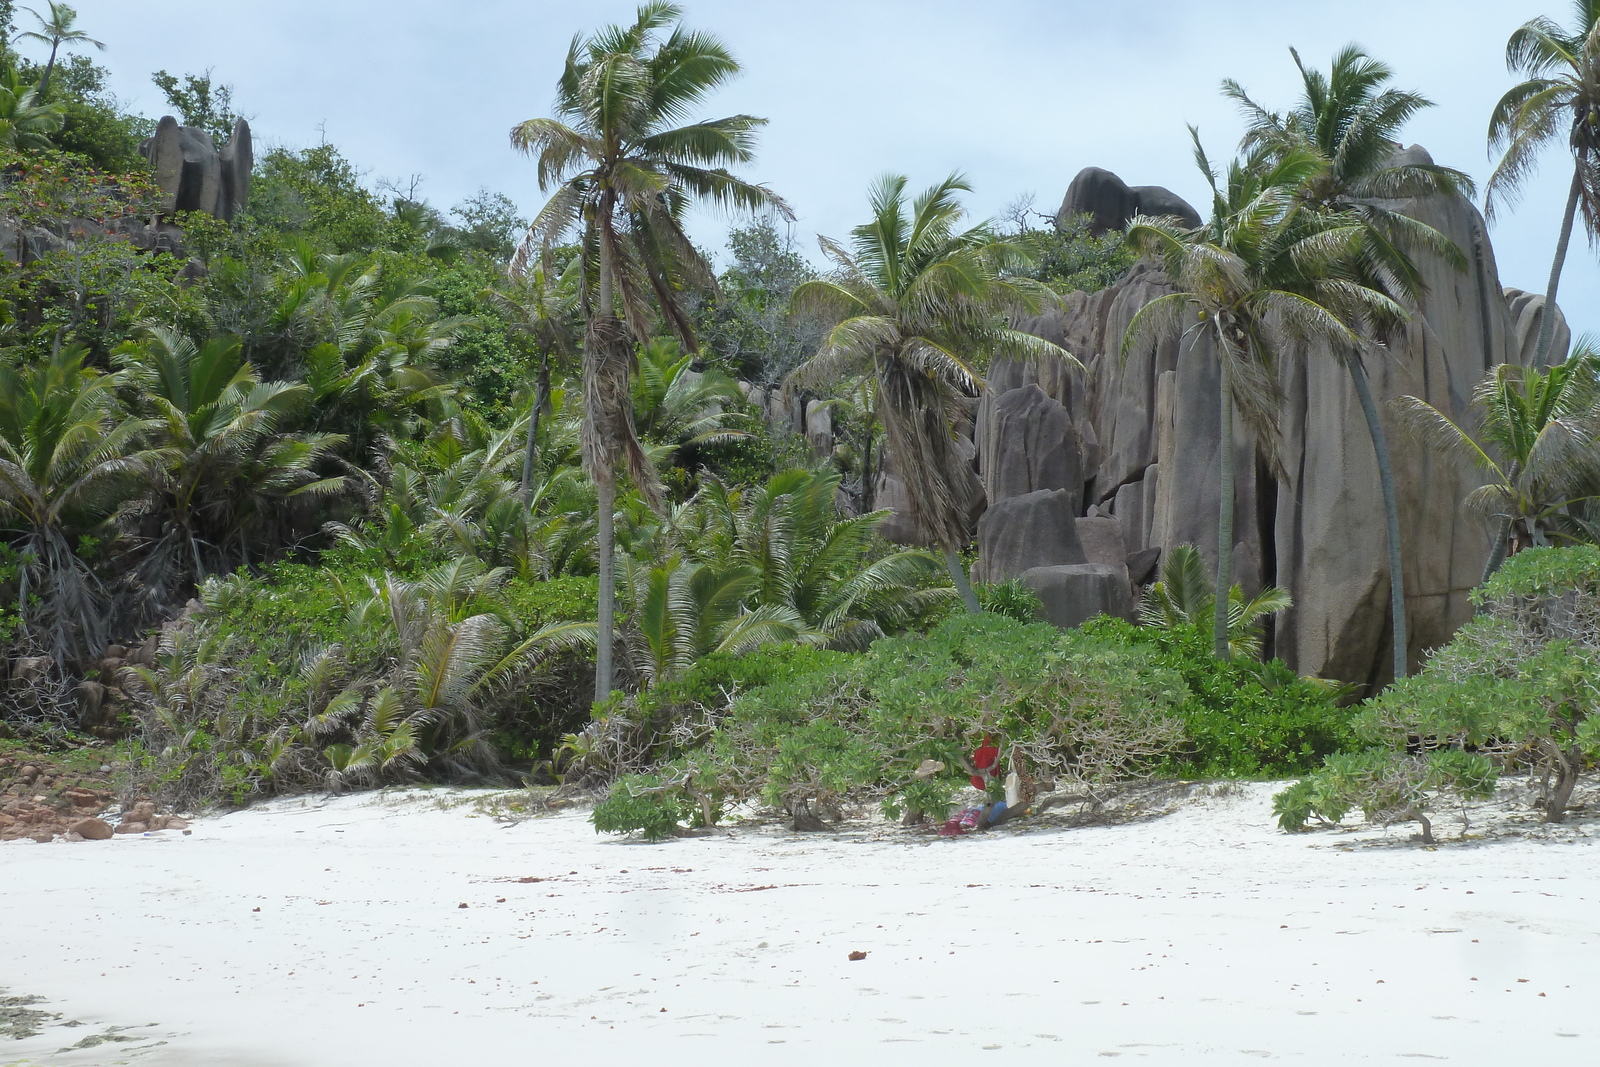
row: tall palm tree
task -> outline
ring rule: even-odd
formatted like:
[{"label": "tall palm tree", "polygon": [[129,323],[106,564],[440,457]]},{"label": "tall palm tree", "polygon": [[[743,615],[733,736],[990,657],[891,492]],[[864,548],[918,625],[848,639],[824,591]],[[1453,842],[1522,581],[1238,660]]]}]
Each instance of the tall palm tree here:
[{"label": "tall palm tree", "polygon": [[139,480],[153,459],[140,445],[158,424],[128,416],[115,395],[124,378],[119,374],[103,374],[84,366],[87,349],[68,345],[27,369],[0,365],[0,523],[22,555],[20,601],[24,626],[60,661],[100,654],[108,635],[104,592],[91,567],[78,555],[78,539],[99,527],[137,492]]},{"label": "tall palm tree", "polygon": [[[1306,67],[1295,49],[1289,50],[1301,75],[1303,95],[1287,113],[1279,114],[1259,106],[1234,80],[1223,81],[1224,94],[1238,102],[1249,123],[1240,150],[1278,156],[1290,151],[1313,151],[1323,163],[1298,190],[1298,203],[1335,220],[1340,229],[1355,224],[1361,232],[1343,268],[1354,280],[1399,302],[1414,303],[1426,289],[1412,251],[1424,250],[1464,270],[1466,257],[1455,244],[1432,227],[1394,209],[1393,201],[1472,192],[1472,180],[1462,172],[1430,164],[1398,161],[1396,137],[1412,115],[1434,104],[1420,94],[1389,87],[1393,71],[1352,44],[1337,52],[1327,74]],[[1398,504],[1389,449],[1362,357],[1368,346],[1338,346],[1336,353],[1352,378],[1375,452],[1385,512],[1389,567],[1394,678],[1407,676],[1409,647]],[[1329,309],[1344,315],[1353,332],[1377,343],[1389,340],[1402,320],[1389,312],[1373,316],[1370,302],[1342,308],[1336,300]]]},{"label": "tall palm tree", "polygon": [[738,178],[727,168],[750,162],[761,120],[745,114],[678,125],[706,96],[740,71],[738,63],[716,37],[682,28],[678,5],[653,0],[640,6],[634,23],[574,38],[558,86],[554,118],[529,119],[511,130],[512,146],[536,159],[540,189],[554,194],[538,214],[512,260],[512,272],[526,272],[536,250],[545,256],[568,235],[576,232],[585,258],[585,302],[583,459],[599,495],[600,632],[596,669],[596,700],[606,699],[612,689],[612,634],[615,596],[614,523],[618,470],[624,465],[647,500],[658,503],[658,489],[633,424],[629,392],[635,342],[647,342],[652,331],[652,306],[691,352],[696,350],[694,332],[681,300],[682,285],[715,286],[713,273],[682,228],[683,211],[696,199],[743,210],[789,210],[770,190]]},{"label": "tall palm tree", "polygon": [[1358,344],[1357,336],[1328,307],[1333,297],[1383,307],[1393,302],[1333,272],[1360,233],[1355,226],[1338,227],[1296,204],[1297,191],[1323,167],[1318,153],[1297,148],[1232,162],[1221,184],[1194,131],[1196,160],[1213,190],[1212,216],[1206,226],[1186,231],[1168,222],[1139,218],[1129,224],[1129,239],[1144,251],[1159,255],[1177,291],[1149,303],[1131,320],[1122,344],[1124,354],[1148,339],[1180,333],[1210,333],[1220,370],[1219,534],[1213,633],[1216,656],[1231,657],[1229,634],[1234,522],[1235,421],[1240,418],[1255,431],[1259,447],[1274,461],[1278,449],[1280,395],[1275,368],[1280,349],[1289,340],[1323,339],[1336,346]]},{"label": "tall palm tree", "polygon": [[1506,58],[1508,69],[1527,78],[1509,90],[1493,108],[1488,131],[1489,149],[1504,152],[1487,185],[1486,212],[1491,221],[1496,217],[1498,203],[1515,204],[1524,182],[1534,173],[1538,151],[1564,135],[1573,158],[1573,173],[1548,283],[1535,352],[1535,366],[1546,366],[1553,335],[1557,292],[1578,209],[1582,207],[1585,228],[1592,242],[1600,233],[1600,0],[1576,0],[1573,7],[1575,23],[1569,31],[1543,15],[1515,29],[1507,43]]},{"label": "tall palm tree", "polygon": [[1475,388],[1472,400],[1481,420],[1474,433],[1419,398],[1405,397],[1398,403],[1408,429],[1436,451],[1466,460],[1488,475],[1488,482],[1468,497],[1467,503],[1498,531],[1485,572],[1485,581],[1509,554],[1556,540],[1600,541],[1600,532],[1583,514],[1600,493],[1600,356],[1587,338],[1580,340],[1572,358],[1545,371],[1505,363],[1493,368]]},{"label": "tall palm tree", "polygon": [[50,45],[50,55],[38,88],[41,99],[47,92],[59,50],[64,46],[71,47],[88,44],[104,52],[106,45],[75,26],[77,15],[75,9],[68,4],[59,0],[48,0],[49,17],[42,15],[34,8],[26,8],[37,20],[40,29],[19,34],[17,38],[37,40]]},{"label": "tall palm tree", "polygon": [[997,354],[1054,355],[1078,367],[1075,357],[1051,343],[1006,327],[1005,313],[1016,306],[1035,310],[1053,296],[1045,286],[1012,272],[1026,260],[1019,246],[984,224],[961,230],[964,212],[957,195],[972,188],[962,176],[953,174],[907,203],[905,176],[885,175],[870,190],[873,220],[852,230],[851,250],[825,237],[821,247],[837,268],[832,277],[804,281],[793,294],[793,305],[836,322],[816,354],[790,376],[792,385],[828,389],[855,374],[870,376],[889,447],[908,488],[912,519],[924,537],[941,551],[968,612],[981,611],[958,555],[970,540],[970,523],[957,474],[962,468],[951,417],[952,398],[975,393],[982,381],[976,368]]}]

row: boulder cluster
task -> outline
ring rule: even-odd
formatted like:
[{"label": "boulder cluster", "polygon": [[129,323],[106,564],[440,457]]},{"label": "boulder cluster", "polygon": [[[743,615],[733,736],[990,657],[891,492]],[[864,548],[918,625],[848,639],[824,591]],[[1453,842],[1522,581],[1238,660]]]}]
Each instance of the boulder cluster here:
[{"label": "boulder cluster", "polygon": [[73,775],[40,759],[25,761],[0,759],[0,841],[31,840],[41,843],[56,841],[108,840],[117,834],[140,834],[148,832],[189,830],[188,821],[176,815],[161,812],[150,798],[141,798],[117,815],[109,815],[115,799],[109,790],[76,783]]}]

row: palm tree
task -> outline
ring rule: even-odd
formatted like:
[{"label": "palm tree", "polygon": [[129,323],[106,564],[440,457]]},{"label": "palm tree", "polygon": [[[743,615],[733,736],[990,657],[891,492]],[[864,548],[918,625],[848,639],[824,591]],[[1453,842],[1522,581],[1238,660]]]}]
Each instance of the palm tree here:
[{"label": "palm tree", "polygon": [[640,436],[657,443],[679,449],[697,445],[715,444],[749,438],[750,433],[733,427],[743,416],[727,409],[744,398],[735,380],[713,367],[697,373],[690,369],[694,356],[683,352],[676,341],[665,337],[641,346],[638,355],[638,371],[633,384],[633,411]]},{"label": "palm tree", "polygon": [[24,150],[39,150],[53,147],[51,136],[61,130],[65,121],[64,109],[59,105],[42,103],[38,89],[23,83],[19,73],[13,70],[0,77],[0,147]]},{"label": "palm tree", "polygon": [[541,421],[551,402],[551,359],[556,355],[569,364],[573,361],[576,345],[574,321],[580,308],[580,278],[583,264],[580,257],[573,257],[559,273],[549,268],[548,262],[533,263],[524,275],[511,277],[513,292],[490,289],[487,295],[509,313],[518,329],[531,338],[539,354],[534,396],[530,410],[519,495],[526,504],[532,493]]},{"label": "palm tree", "polygon": [[20,569],[20,613],[29,635],[43,643],[58,661],[100,654],[108,634],[104,592],[94,572],[77,552],[79,537],[90,534],[135,494],[141,477],[153,459],[140,443],[159,426],[154,421],[130,417],[117,401],[116,391],[125,378],[84,367],[87,349],[67,345],[26,370],[0,364],[0,522],[23,557]]},{"label": "palm tree", "polygon": [[137,400],[162,426],[159,473],[156,484],[164,534],[151,559],[155,569],[146,580],[158,588],[175,579],[197,584],[210,572],[248,563],[252,541],[260,547],[282,508],[299,497],[336,492],[346,484],[343,477],[320,477],[314,467],[345,438],[337,435],[279,433],[277,424],[303,407],[311,391],[303,384],[261,381],[243,357],[239,340],[222,334],[198,344],[174,329],[150,324],[141,343],[126,346],[113,357],[137,393]]},{"label": "palm tree", "polygon": [[[738,64],[718,39],[681,27],[679,6],[655,0],[639,6],[636,22],[573,39],[557,91],[556,118],[526,120],[511,130],[512,146],[536,158],[540,189],[554,194],[538,214],[513,259],[511,270],[525,273],[536,249],[546,258],[567,235],[576,232],[584,255],[585,302],[583,463],[599,494],[600,631],[609,636],[615,619],[614,524],[618,471],[624,464],[647,501],[659,502],[654,478],[633,426],[630,399],[634,341],[643,343],[651,337],[651,304],[691,352],[696,350],[694,332],[679,296],[684,284],[715,288],[713,274],[682,228],[683,213],[695,199],[749,211],[788,210],[770,190],[738,178],[727,168],[752,160],[756,132],[766,121],[745,114],[678,125],[704,98],[738,72]],[[604,700],[612,689],[612,639],[600,640],[596,665],[596,700]]]},{"label": "palm tree", "polygon": [[1408,428],[1428,446],[1447,456],[1465,459],[1487,475],[1490,480],[1467,498],[1467,506],[1482,514],[1497,532],[1483,579],[1487,580],[1509,554],[1557,540],[1600,541],[1600,532],[1582,513],[1600,492],[1600,355],[1587,337],[1577,345],[1572,358],[1545,371],[1508,364],[1496,365],[1475,388],[1472,399],[1481,416],[1476,434],[1417,397],[1402,397],[1398,403]]},{"label": "palm tree", "polygon": [[55,0],[48,0],[49,16],[41,15],[36,9],[26,8],[37,20],[40,28],[36,31],[27,31],[18,35],[18,39],[33,39],[49,44],[51,51],[45,70],[38,87],[38,93],[41,98],[46,94],[60,48],[88,44],[103,52],[106,47],[104,43],[88,36],[86,32],[75,28],[77,13],[69,4]]},{"label": "palm tree", "polygon": [[1205,226],[1189,231],[1159,220],[1135,219],[1128,229],[1130,242],[1161,257],[1167,274],[1178,291],[1146,304],[1129,324],[1122,345],[1124,355],[1145,340],[1182,332],[1211,334],[1220,370],[1219,535],[1213,634],[1216,656],[1230,658],[1229,611],[1234,533],[1235,420],[1240,416],[1255,432],[1258,443],[1269,459],[1276,460],[1281,398],[1274,368],[1285,341],[1320,339],[1335,345],[1355,345],[1357,336],[1326,307],[1332,287],[1341,299],[1386,306],[1389,302],[1368,288],[1333,276],[1334,266],[1347,255],[1359,230],[1352,226],[1336,227],[1296,204],[1297,193],[1324,165],[1317,153],[1297,148],[1232,162],[1222,185],[1191,126],[1197,161],[1213,190],[1212,216]]},{"label": "palm tree", "polygon": [[[1198,627],[1214,618],[1215,593],[1199,552],[1193,545],[1183,544],[1173,549],[1163,560],[1160,579],[1147,590],[1141,605],[1140,622],[1171,631],[1184,627]],[[1241,587],[1236,584],[1230,588],[1228,633],[1232,656],[1258,656],[1262,643],[1258,624],[1265,616],[1291,608],[1292,600],[1288,592],[1274,586],[1266,588],[1253,597],[1246,598]]]},{"label": "palm tree", "polygon": [[826,389],[857,373],[870,375],[889,449],[907,483],[913,521],[924,537],[941,551],[968,612],[981,610],[958,556],[970,539],[970,522],[958,476],[963,464],[956,447],[949,405],[956,394],[970,395],[982,386],[976,366],[997,354],[1052,355],[1078,366],[1074,356],[1047,341],[1007,328],[1004,314],[1016,306],[1035,310],[1053,295],[1042,285],[1013,272],[1026,259],[1019,246],[984,225],[958,230],[964,214],[956,195],[971,188],[963,177],[954,173],[907,204],[905,176],[885,175],[870,191],[873,220],[852,230],[852,249],[822,238],[822,248],[837,268],[833,277],[805,281],[794,290],[793,307],[816,312],[835,323],[816,354],[791,375],[790,385]]},{"label": "palm tree", "polygon": [[763,486],[732,490],[711,478],[677,522],[677,534],[691,557],[719,568],[753,567],[760,577],[752,602],[790,608],[810,627],[826,635],[832,647],[858,649],[949,602],[953,588],[933,583],[941,562],[931,553],[914,549],[880,554],[875,547],[876,531],[891,513],[887,510],[841,518],[835,505],[842,476],[829,466],[814,472],[796,468],[775,475]]},{"label": "palm tree", "polygon": [[1486,213],[1491,221],[1497,216],[1497,201],[1514,205],[1525,181],[1534,171],[1538,151],[1564,134],[1573,158],[1573,173],[1547,289],[1535,351],[1535,366],[1546,366],[1553,335],[1557,292],[1578,208],[1582,206],[1585,228],[1593,241],[1600,233],[1600,0],[1575,0],[1575,24],[1569,32],[1546,16],[1533,19],[1515,30],[1506,44],[1507,69],[1527,77],[1504,95],[1491,113],[1488,135],[1490,151],[1504,152],[1487,185]]},{"label": "palm tree", "polygon": [[[1303,83],[1303,95],[1286,115],[1261,108],[1234,80],[1223,81],[1224,94],[1238,102],[1249,123],[1240,150],[1278,156],[1290,151],[1311,150],[1323,164],[1298,190],[1299,203],[1332,219],[1339,228],[1356,225],[1362,233],[1343,268],[1355,281],[1398,302],[1414,303],[1426,287],[1410,251],[1421,248],[1464,270],[1467,262],[1461,250],[1437,230],[1392,208],[1393,201],[1472,192],[1472,180],[1461,172],[1436,165],[1396,161],[1397,136],[1407,120],[1433,103],[1420,94],[1388,87],[1393,71],[1352,44],[1337,53],[1327,74],[1305,67],[1295,49],[1290,50]],[[1387,442],[1362,359],[1365,346],[1337,346],[1336,352],[1353,380],[1375,453],[1386,518],[1389,565],[1394,678],[1407,676],[1409,647],[1398,504]],[[1344,315],[1353,332],[1380,341],[1392,336],[1402,320],[1391,313],[1372,317],[1370,301],[1343,308],[1336,299],[1328,309]]]},{"label": "palm tree", "polygon": [[761,572],[749,565],[720,568],[673,555],[658,563],[642,562],[631,556],[623,557],[624,594],[631,607],[627,636],[633,662],[649,686],[656,686],[680,676],[699,660],[714,653],[739,655],[769,643],[825,644],[827,635],[809,626],[792,607],[771,603],[750,607],[747,603],[761,583]]}]

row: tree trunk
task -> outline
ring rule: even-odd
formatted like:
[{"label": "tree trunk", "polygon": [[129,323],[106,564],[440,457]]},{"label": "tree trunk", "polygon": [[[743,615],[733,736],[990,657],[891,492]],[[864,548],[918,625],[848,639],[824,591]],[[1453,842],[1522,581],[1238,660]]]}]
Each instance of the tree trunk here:
[{"label": "tree trunk", "polygon": [[977,614],[981,612],[981,607],[972,589],[970,582],[955,550],[946,548],[943,553],[945,561],[955,587],[960,595],[968,613]]},{"label": "tree trunk", "polygon": [[534,404],[530,418],[522,475],[520,498],[524,505],[528,504],[531,498],[532,483],[538,448],[538,434],[542,413],[549,396],[549,352],[542,350]]},{"label": "tree trunk", "polygon": [[1576,212],[1582,189],[1581,170],[1575,166],[1555,255],[1550,273],[1535,351],[1534,366],[1540,368],[1547,366],[1549,350],[1553,339],[1554,319],[1559,282],[1574,226]]},{"label": "tree trunk", "polygon": [[1555,750],[1557,769],[1556,781],[1545,802],[1544,822],[1563,823],[1577,782],[1583,757],[1580,749],[1573,748],[1564,752],[1555,741],[1549,741],[1550,746]]},{"label": "tree trunk", "polygon": [[1216,657],[1225,660],[1231,658],[1229,639],[1230,603],[1235,511],[1235,473],[1234,414],[1231,393],[1231,376],[1224,356],[1221,368],[1219,460],[1220,464],[1218,556],[1216,578],[1213,632]]},{"label": "tree trunk", "polygon": [[1396,681],[1408,675],[1408,636],[1398,509],[1390,455],[1376,405],[1362,363],[1359,349],[1345,352],[1345,359],[1359,398],[1375,452],[1378,467],[1386,521],[1393,645],[1393,670]]},{"label": "tree trunk", "polygon": [[606,479],[597,484],[598,496],[598,516],[597,547],[599,570],[599,593],[597,629],[595,700],[602,703],[612,692],[614,637],[615,591],[614,516],[616,488],[614,479]]},{"label": "tree trunk", "polygon": [[51,53],[45,70],[38,87],[37,96],[40,103],[44,103],[46,94],[56,60],[59,42],[53,44]]}]

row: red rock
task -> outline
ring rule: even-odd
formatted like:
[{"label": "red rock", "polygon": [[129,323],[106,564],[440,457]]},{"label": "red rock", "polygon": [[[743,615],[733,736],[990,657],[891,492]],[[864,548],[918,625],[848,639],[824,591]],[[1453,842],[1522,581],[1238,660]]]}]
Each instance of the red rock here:
[{"label": "red rock", "polygon": [[115,830],[115,834],[141,834],[147,832],[149,828],[147,823],[136,821],[128,821],[126,820],[119,823]]},{"label": "red rock", "polygon": [[189,829],[190,825],[186,820],[178,816],[173,815],[165,816],[165,829],[174,830],[185,831]]},{"label": "red rock", "polygon": [[111,838],[114,832],[111,826],[101,819],[92,817],[80,820],[71,826],[71,832],[79,834],[86,840],[106,840]]},{"label": "red rock", "polygon": [[32,835],[32,838],[35,842],[43,844],[52,842],[55,836],[53,831],[43,830]]}]

